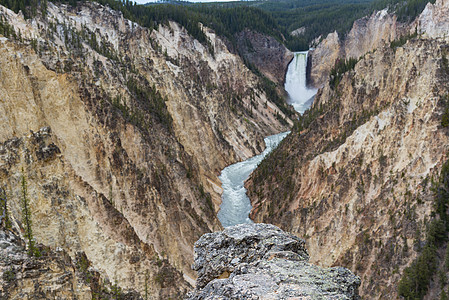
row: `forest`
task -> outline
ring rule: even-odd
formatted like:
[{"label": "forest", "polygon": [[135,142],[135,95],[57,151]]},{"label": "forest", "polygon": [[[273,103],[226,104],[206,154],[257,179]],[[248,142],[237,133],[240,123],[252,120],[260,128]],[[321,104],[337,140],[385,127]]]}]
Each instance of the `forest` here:
[{"label": "forest", "polygon": [[[246,1],[210,3],[192,3],[184,1],[167,1],[145,5],[136,5],[133,1],[125,0],[120,1],[112,0],[52,0],[50,1],[67,3],[74,6],[81,1],[95,1],[121,11],[125,17],[149,28],[155,28],[159,24],[172,20],[181,24],[196,38],[205,45],[209,43],[206,37],[200,28],[199,22],[215,30],[219,35],[224,36],[234,45],[234,35],[246,28],[275,37],[279,41],[287,46],[291,51],[298,51],[307,50],[310,46],[312,41],[319,37],[324,38],[329,32],[337,31],[342,37],[350,30],[354,21],[375,11],[388,7],[391,12],[395,11],[401,21],[411,21],[422,11],[429,0],[324,0],[320,1],[308,0],[286,0]],[[39,9],[45,16],[47,5],[47,0],[0,0],[0,4],[5,6],[17,12],[21,10],[27,18],[34,16]],[[296,36],[291,35],[291,31],[304,27],[304,32]]]}]

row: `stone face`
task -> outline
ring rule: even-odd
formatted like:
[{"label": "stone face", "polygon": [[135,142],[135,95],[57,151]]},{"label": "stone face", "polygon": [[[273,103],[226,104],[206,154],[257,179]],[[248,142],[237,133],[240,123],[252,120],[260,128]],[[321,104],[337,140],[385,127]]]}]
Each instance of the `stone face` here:
[{"label": "stone face", "polygon": [[237,34],[236,33],[237,47],[244,58],[254,65],[267,77],[274,82],[278,83],[280,85],[284,85],[286,72],[288,65],[293,58],[293,53],[287,49],[284,45],[278,42],[275,38],[247,29],[245,30]]},{"label": "stone face", "polygon": [[428,3],[426,7],[418,19],[417,29],[418,33],[422,34],[428,38],[449,38],[449,21],[448,17],[449,13],[449,1],[445,0],[437,0],[435,4]]},{"label": "stone face", "polygon": [[306,28],[305,27],[301,27],[297,29],[292,31],[291,33],[290,31],[290,35],[297,37],[303,35],[305,32]]},{"label": "stone face", "polygon": [[338,59],[358,58],[366,53],[383,46],[409,32],[409,26],[399,23],[396,16],[387,12],[387,8],[381,11],[375,12],[370,16],[365,17],[355,21],[351,30],[344,38],[339,38],[336,32],[330,34],[314,49],[309,52],[311,65],[308,77],[311,85],[317,88],[322,87],[328,80],[330,72]]},{"label": "stone face", "polygon": [[308,56],[308,73],[307,71],[308,84],[315,87],[319,87],[327,81],[329,76],[330,71],[334,65],[336,60],[341,56],[342,48],[339,37],[337,32],[333,32],[328,35],[316,48],[309,51]]},{"label": "stone face", "polygon": [[415,258],[417,249],[412,246],[418,239],[418,232],[425,232],[432,206],[431,178],[437,178],[441,167],[448,157],[448,129],[441,126],[445,98],[449,87],[448,71],[443,58],[447,52],[447,42],[442,39],[431,39],[418,37],[394,49],[387,45],[367,54],[358,62],[353,70],[346,72],[337,86],[331,87],[327,84],[318,91],[313,108],[316,117],[304,130],[292,130],[270,158],[264,162],[254,171],[246,185],[253,207],[251,216],[254,221],[274,224],[289,232],[306,237],[311,262],[324,267],[341,265],[357,273],[362,279],[360,291],[361,296],[373,299],[397,298],[397,286],[403,270]]},{"label": "stone face", "polygon": [[11,231],[2,229],[0,231],[0,271],[2,275],[0,279],[0,299],[72,299],[76,298],[81,299],[90,299],[91,295],[89,285],[81,279],[80,274],[75,271],[75,265],[68,254],[63,251],[50,251],[42,249],[42,257],[28,257],[25,245],[18,235]]},{"label": "stone face", "polygon": [[195,244],[195,261],[193,267],[198,273],[198,277],[195,291],[189,295],[187,299],[297,299],[359,299],[357,290],[361,280],[348,270],[340,267],[324,269],[308,263],[308,256],[304,240],[282,231],[278,227],[267,224],[244,224],[228,227],[223,231],[203,235]]}]

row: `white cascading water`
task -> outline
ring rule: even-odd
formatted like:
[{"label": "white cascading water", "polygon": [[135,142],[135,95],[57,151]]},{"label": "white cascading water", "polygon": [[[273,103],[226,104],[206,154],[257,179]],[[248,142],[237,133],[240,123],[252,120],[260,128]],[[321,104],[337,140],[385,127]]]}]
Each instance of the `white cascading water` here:
[{"label": "white cascading water", "polygon": [[[222,226],[226,227],[244,223],[253,223],[249,217],[249,213],[252,207],[249,199],[246,194],[244,183],[251,173],[263,159],[264,157],[277,147],[282,140],[289,132],[279,133],[265,138],[266,149],[261,154],[244,161],[229,166],[223,169],[219,178],[222,183],[223,192],[222,197],[222,202],[218,216]],[[293,105],[295,109],[302,114],[312,103],[316,90],[306,88],[306,76],[307,52],[297,52],[289,65],[286,75],[285,89],[289,95],[289,103]]]},{"label": "white cascading water", "polygon": [[308,50],[303,52],[296,52],[292,61],[289,65],[286,75],[285,85],[285,89],[289,95],[288,103],[293,105],[296,111],[302,114],[310,107],[313,101],[314,96],[318,90],[308,88],[306,84],[306,78],[307,56]]}]

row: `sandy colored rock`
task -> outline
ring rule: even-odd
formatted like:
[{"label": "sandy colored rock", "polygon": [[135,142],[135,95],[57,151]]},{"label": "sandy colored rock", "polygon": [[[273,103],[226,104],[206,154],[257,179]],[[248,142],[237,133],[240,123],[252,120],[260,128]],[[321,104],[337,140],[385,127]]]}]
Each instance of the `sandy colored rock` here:
[{"label": "sandy colored rock", "polygon": [[448,129],[441,126],[444,99],[449,82],[442,58],[448,50],[444,41],[417,38],[409,41],[404,45],[395,49],[386,46],[366,55],[355,67],[354,71],[346,72],[339,85],[333,88],[326,84],[315,97],[314,109],[317,116],[307,129],[293,131],[280,145],[272,159],[261,164],[247,183],[248,193],[253,205],[251,216],[256,222],[272,223],[305,238],[310,255],[310,261],[324,267],[340,265],[348,268],[361,277],[360,296],[375,299],[396,298],[398,283],[403,270],[416,257],[417,249],[414,245],[423,238],[433,205],[433,193],[430,186],[431,178],[437,178],[442,165],[447,160],[448,146],[447,140]]},{"label": "sandy colored rock", "polygon": [[359,58],[369,52],[382,47],[388,44],[392,41],[408,33],[410,27],[397,21],[397,17],[393,14],[389,13],[387,9],[375,12],[370,16],[359,19],[354,22],[352,28],[348,34],[340,38],[336,32],[330,34],[313,49],[309,53],[309,63],[310,63],[308,76],[309,84],[317,88],[324,86],[328,79],[331,70],[339,59]]},{"label": "sandy colored rock", "polygon": [[22,36],[23,42],[0,36],[0,184],[6,187],[10,199],[9,206],[14,227],[21,232],[21,177],[26,178],[36,241],[52,249],[61,248],[73,259],[82,251],[101,277],[125,290],[134,290],[143,295],[146,289],[153,299],[179,298],[194,282],[194,274],[190,268],[193,258],[193,244],[202,234],[222,228],[215,215],[220,199],[219,172],[224,166],[261,152],[264,147],[262,136],[286,130],[276,116],[283,113],[258,88],[258,78],[246,68],[241,59],[228,51],[224,43],[209,29],[204,28],[214,47],[214,56],[206,47],[190,36],[184,28],[172,22],[151,31],[125,19],[121,13],[95,3],[88,2],[75,7],[49,2],[47,17],[27,20],[0,5],[0,13]]},{"label": "sandy colored rock", "polygon": [[[267,224],[243,224],[225,228],[224,232],[217,232],[204,235],[195,244],[195,261],[193,268],[198,271],[198,278],[195,291],[188,295],[187,299],[292,299],[296,298],[309,299],[360,299],[357,290],[361,280],[348,270],[340,267],[324,269],[308,263],[308,254],[303,240],[285,232],[275,226]],[[226,273],[226,277],[219,276]]]},{"label": "sandy colored rock", "polygon": [[445,0],[437,0],[435,4],[428,3],[426,7],[422,13],[419,17],[417,21],[417,29],[420,34],[427,38],[442,38],[447,39],[449,36],[449,21],[447,16],[449,15],[449,1]]}]

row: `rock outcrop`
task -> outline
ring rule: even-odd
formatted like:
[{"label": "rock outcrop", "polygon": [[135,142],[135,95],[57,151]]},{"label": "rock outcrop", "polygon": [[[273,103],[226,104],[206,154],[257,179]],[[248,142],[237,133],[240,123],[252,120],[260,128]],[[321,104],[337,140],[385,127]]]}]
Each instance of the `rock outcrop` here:
[{"label": "rock outcrop", "polygon": [[419,17],[417,21],[417,32],[427,38],[449,38],[449,21],[448,17],[449,13],[449,1],[445,0],[437,0],[435,4],[428,3],[426,7],[422,13]]},{"label": "rock outcrop", "polygon": [[330,71],[333,67],[335,63],[342,55],[342,48],[339,37],[337,32],[333,32],[328,35],[324,40],[320,42],[316,48],[311,50],[308,52],[307,71],[307,84],[316,88],[321,87],[324,83],[328,81],[329,77]]},{"label": "rock outcrop", "polygon": [[114,283],[102,279],[98,271],[91,267],[91,263],[83,253],[77,253],[74,259],[61,248],[51,249],[40,244],[36,245],[37,256],[30,255],[26,249],[25,243],[17,233],[9,229],[1,228],[0,233],[0,271],[2,275],[0,279],[0,299],[92,299],[94,294],[97,298],[106,299],[116,298],[123,299],[139,299],[139,294],[135,291],[123,291]]},{"label": "rock outcrop", "polygon": [[317,88],[322,87],[328,80],[330,72],[338,59],[358,58],[366,53],[383,46],[398,38],[403,35],[407,34],[409,30],[408,26],[399,22],[394,14],[388,13],[387,9],[375,12],[370,16],[365,17],[355,21],[351,30],[344,38],[338,36],[337,32],[330,33],[324,40],[319,43],[317,47],[309,52],[309,71],[308,76],[309,84]]},{"label": "rock outcrop", "polygon": [[259,87],[259,78],[246,68],[241,58],[229,52],[223,41],[207,28],[203,28],[213,46],[214,53],[189,35],[185,29],[172,21],[151,30],[125,19],[121,13],[94,2],[79,3],[76,7],[49,2],[46,15],[24,20],[23,16],[0,6],[1,21],[11,27],[10,35],[0,38],[0,185],[6,187],[9,197],[8,207],[14,227],[19,233],[21,228],[21,177],[27,178],[33,232],[37,242],[53,249],[60,247],[73,259],[82,251],[101,276],[125,290],[134,289],[142,295],[145,290],[154,298],[180,297],[194,282],[194,274],[190,268],[193,255],[192,244],[204,233],[221,229],[215,213],[220,198],[219,171],[227,165],[249,157],[264,150],[263,136],[285,130],[290,121],[266,95]]},{"label": "rock outcrop", "polygon": [[237,44],[238,50],[243,57],[248,60],[249,63],[254,65],[259,70],[268,78],[282,87],[285,81],[285,76],[288,65],[293,58],[293,53],[287,49],[284,45],[279,42],[273,37],[269,36],[247,29],[246,29],[236,35]]},{"label": "rock outcrop", "polygon": [[407,41],[404,45],[393,48],[387,45],[367,54],[356,64],[354,69],[345,73],[338,84],[331,86],[327,84],[319,90],[312,109],[303,120],[303,125],[292,131],[266,161],[262,162],[247,182],[248,193],[253,205],[251,216],[255,221],[275,224],[287,231],[305,237],[311,262],[326,267],[336,265],[342,265],[357,273],[362,279],[360,294],[371,299],[397,298],[397,286],[404,268],[414,260],[425,237],[426,227],[433,208],[432,178],[438,178],[441,167],[448,157],[448,128],[442,125],[442,116],[445,110],[447,93],[449,86],[447,61],[448,49],[444,36],[432,40],[424,35]]},{"label": "rock outcrop", "polygon": [[304,240],[284,232],[275,226],[267,224],[244,224],[225,228],[225,231],[205,234],[195,243],[195,261],[193,267],[198,273],[198,277],[195,291],[189,294],[187,299],[288,299],[292,298],[311,299],[359,299],[357,290],[361,280],[345,268],[337,267],[326,269],[321,268],[308,263],[308,253],[306,249]]}]

